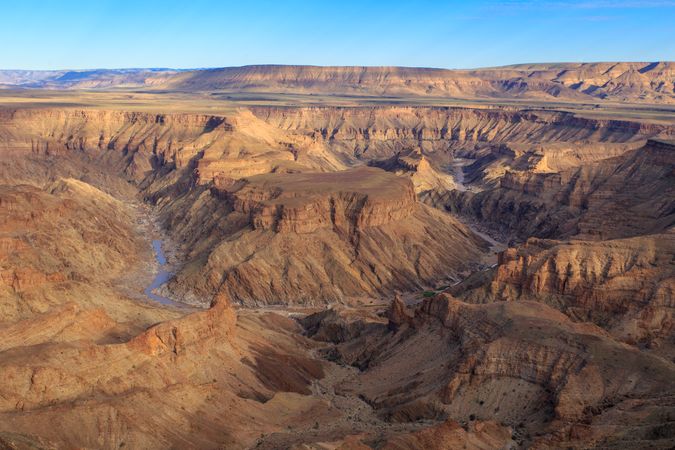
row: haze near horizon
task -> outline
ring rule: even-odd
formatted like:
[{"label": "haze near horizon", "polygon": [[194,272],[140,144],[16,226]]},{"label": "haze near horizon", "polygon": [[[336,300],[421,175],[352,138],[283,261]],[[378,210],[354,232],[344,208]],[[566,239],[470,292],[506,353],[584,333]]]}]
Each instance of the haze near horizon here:
[{"label": "haze near horizon", "polygon": [[549,62],[642,61],[675,60],[675,1],[551,1],[535,2],[530,0],[457,2],[422,1],[411,5],[401,1],[361,3],[349,0],[338,4],[316,4],[299,1],[281,3],[264,1],[214,4],[200,0],[187,3],[173,1],[116,2],[108,1],[92,3],[77,0],[69,2],[23,2],[5,6],[0,22],[0,38],[9,43],[0,57],[0,69],[46,70],[146,67],[195,68],[235,66],[254,64],[405,66],[417,67],[472,68],[524,63]]}]

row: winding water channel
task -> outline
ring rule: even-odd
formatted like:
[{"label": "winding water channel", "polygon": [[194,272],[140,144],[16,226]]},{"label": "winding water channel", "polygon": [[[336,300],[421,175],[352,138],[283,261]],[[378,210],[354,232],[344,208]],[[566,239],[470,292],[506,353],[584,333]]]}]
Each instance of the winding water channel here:
[{"label": "winding water channel", "polygon": [[[152,245],[156,261],[158,265],[158,269],[152,281],[144,290],[144,295],[150,300],[160,304],[166,306],[184,309],[186,308],[205,307],[205,305],[198,306],[194,304],[175,301],[165,296],[156,293],[159,289],[171,280],[173,274],[163,247],[163,241],[160,239],[152,239]],[[503,243],[496,240],[487,234],[478,230],[476,225],[457,217],[461,221],[467,226],[476,234],[488,242],[491,247],[491,255],[483,261],[487,264],[483,270],[496,266],[497,256],[497,252],[504,250],[507,246]],[[455,189],[462,191],[471,190],[472,187],[465,185],[464,168],[475,161],[471,159],[459,158],[455,158],[450,167],[456,183]],[[141,222],[155,231],[155,236],[159,235],[157,226],[150,219],[145,219]],[[147,211],[143,216],[148,217]],[[459,284],[460,280],[454,284]]]},{"label": "winding water channel", "polygon": [[159,265],[159,269],[151,284],[147,286],[143,293],[152,300],[166,306],[172,306],[183,307],[188,306],[174,301],[166,297],[153,292],[168,282],[173,274],[169,269],[166,256],[162,249],[162,240],[153,240],[152,243],[156,260]]}]

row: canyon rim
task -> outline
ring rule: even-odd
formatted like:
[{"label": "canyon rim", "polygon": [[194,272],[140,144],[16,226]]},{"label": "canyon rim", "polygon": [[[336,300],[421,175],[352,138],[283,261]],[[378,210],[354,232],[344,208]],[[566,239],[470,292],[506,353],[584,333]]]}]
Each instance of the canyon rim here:
[{"label": "canyon rim", "polygon": [[[192,69],[180,68],[11,70],[13,59],[0,62],[0,124],[0,449],[443,449],[674,448],[675,442],[675,64],[667,44],[659,60],[514,64],[472,69],[438,69],[380,64],[368,66],[264,64]],[[611,5],[562,1],[571,16],[590,10],[674,14],[668,3]],[[530,2],[481,2],[499,23],[519,20],[544,6]],[[160,17],[183,23],[171,1]],[[163,34],[179,55],[198,54]],[[131,57],[142,48],[117,46],[120,57]],[[199,2],[186,8],[204,21],[207,15]],[[84,42],[66,47],[93,54]],[[234,31],[209,31],[216,41]],[[154,32],[165,34],[170,25],[153,25]],[[245,19],[245,5],[231,11]],[[343,41],[315,36],[323,44]],[[213,17],[228,17],[216,5]],[[191,27],[185,39],[202,34]],[[544,2],[555,13],[561,4]],[[290,33],[307,38],[306,29]]]}]

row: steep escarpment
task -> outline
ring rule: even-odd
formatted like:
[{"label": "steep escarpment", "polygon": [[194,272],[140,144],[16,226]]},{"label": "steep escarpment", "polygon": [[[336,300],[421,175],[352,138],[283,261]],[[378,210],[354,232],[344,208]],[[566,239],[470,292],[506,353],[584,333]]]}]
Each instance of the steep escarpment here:
[{"label": "steep escarpment", "polygon": [[[0,117],[0,196],[0,297],[3,337],[0,347],[0,447],[27,445],[82,448],[290,448],[303,445],[320,447],[433,448],[437,443],[480,448],[496,446],[666,448],[673,447],[673,333],[672,146],[660,138],[672,137],[672,126],[614,120],[586,120],[571,114],[498,108],[481,109],[384,107],[376,108],[257,108],[226,115],[158,114],[80,109],[6,109]],[[206,310],[163,308],[141,296],[153,266],[149,240],[161,235],[171,250],[173,278],[160,289],[168,298],[200,301]],[[493,268],[488,242],[452,215],[456,212],[500,229],[514,240]],[[150,204],[163,231],[154,228],[141,200]],[[435,209],[417,199],[438,196]]]},{"label": "steep escarpment", "polygon": [[265,92],[325,93],[332,94],[446,96],[465,98],[516,98],[594,100],[606,99],[637,102],[646,101],[673,103],[673,62],[636,63],[582,63],[521,65],[472,70],[455,70],[397,67],[336,67],[264,65],[190,71],[169,78],[164,86],[182,90],[227,90]]},{"label": "steep escarpment", "polygon": [[641,344],[668,354],[673,351],[673,313],[675,306],[673,300],[675,269],[672,259],[675,248],[675,235],[669,233],[632,238],[603,241],[548,241],[531,238],[523,245],[500,253],[499,263],[491,280],[479,288],[471,289],[468,284],[456,286],[451,291],[473,302],[514,301],[537,301],[549,304],[578,321],[591,321],[605,328],[622,341]]},{"label": "steep escarpment", "polygon": [[[361,144],[360,153],[368,152],[380,154],[397,142],[415,143],[425,150],[438,149],[438,145],[447,145],[455,141],[510,142],[530,142],[580,141],[588,140],[610,142],[623,142],[639,135],[655,135],[661,133],[672,133],[672,128],[663,125],[616,120],[583,118],[567,113],[523,110],[413,107],[351,108],[266,108],[250,108],[258,118],[283,130],[298,132],[320,139],[335,141],[353,141],[357,144]],[[367,143],[368,149],[362,148]]]},{"label": "steep escarpment", "polygon": [[[378,296],[398,289],[408,291],[455,279],[460,272],[479,264],[489,245],[454,219],[417,202],[411,181],[378,169],[364,167],[341,172],[257,175],[230,185],[216,185],[210,190],[201,191],[197,198],[181,198],[163,205],[170,232],[200,241],[188,244],[190,261],[177,276],[172,288],[182,292],[189,286],[207,293],[225,291],[234,299],[248,305],[270,303],[322,303],[346,300],[350,298]],[[184,200],[193,205],[191,210],[183,210]],[[200,239],[204,234],[213,238]]]},{"label": "steep escarpment", "polygon": [[234,213],[249,214],[253,229],[270,230],[281,232],[310,233],[320,228],[330,228],[345,234],[357,233],[368,227],[379,226],[395,221],[406,219],[414,212],[416,199],[412,185],[404,179],[391,176],[379,170],[362,167],[348,171],[326,173],[274,174],[251,177],[225,191],[232,199]]},{"label": "steep escarpment", "polygon": [[428,193],[424,199],[429,203],[488,222],[494,227],[521,239],[531,236],[546,237],[567,237],[574,236],[595,239],[608,239],[660,232],[675,224],[674,200],[675,196],[673,170],[675,166],[675,146],[665,141],[650,140],[644,146],[615,157],[555,173],[506,172],[499,182],[499,186],[478,193],[451,191]]},{"label": "steep escarpment", "polygon": [[272,172],[325,171],[342,170],[369,162],[381,163],[397,155],[419,154],[422,162],[416,169],[418,190],[448,186],[447,174],[443,173],[457,150],[499,142],[534,144],[553,141],[583,143],[602,141],[625,149],[626,142],[657,136],[672,136],[672,127],[615,120],[598,120],[579,118],[571,114],[488,109],[384,107],[380,108],[259,108],[240,110],[228,117],[191,114],[156,114],[136,112],[66,109],[3,109],[0,115],[0,146],[7,155],[26,154],[59,156],[75,153],[95,159],[138,181],[160,170],[195,168],[199,183],[207,183],[218,178],[225,180]]},{"label": "steep escarpment", "polygon": [[[495,109],[430,108],[388,107],[384,108],[253,108],[252,112],[260,122],[294,136],[304,136],[307,142],[295,147],[298,162],[328,154],[342,161],[363,162],[412,178],[417,192],[462,190],[464,180],[479,187],[494,186],[506,171],[521,170],[550,173],[558,168],[575,168],[587,162],[601,160],[636,148],[647,138],[656,136],[669,137],[675,132],[671,126],[613,120],[596,120],[576,117],[572,114]],[[459,157],[485,167],[468,167],[469,176],[458,178],[455,161]]]},{"label": "steep escarpment", "polygon": [[[675,147],[668,141],[648,140],[646,144],[617,156],[558,171],[515,170],[506,172],[498,180],[498,185],[478,192],[461,192],[429,193],[424,200],[478,220],[512,238],[512,248],[502,253],[496,270],[473,275],[463,283],[449,290],[471,302],[530,300],[548,303],[575,320],[594,322],[609,331],[618,339],[652,349],[666,355],[672,354],[672,285],[673,269],[671,261],[675,198],[673,172],[675,165]],[[530,236],[544,237],[552,240],[535,239]]]},{"label": "steep escarpment", "polygon": [[674,71],[673,62],[648,62],[528,64],[472,70],[454,70],[406,67],[309,66],[263,65],[182,71],[167,69],[134,69],[47,71],[0,70],[0,87],[44,88],[53,89],[96,89],[121,88],[202,91],[224,90],[237,92],[308,93],[342,94],[372,96],[402,96],[476,98],[497,98],[556,99],[598,102],[604,100],[635,102],[674,103]]},{"label": "steep escarpment", "polygon": [[200,142],[203,147],[215,136],[231,129],[223,118],[190,114],[157,114],[108,110],[46,109],[1,109],[0,116],[1,139],[0,146],[5,154],[16,154],[63,155],[78,152],[89,154],[102,151],[106,153],[100,162],[137,180],[141,179],[158,166],[168,165],[182,167],[199,152]]},{"label": "steep escarpment", "polygon": [[[276,302],[296,296],[302,285],[315,286],[299,297],[333,299],[412,289],[456,281],[458,273],[479,263],[480,239],[471,238],[455,246],[472,233],[451,218],[417,204],[405,178],[410,178],[416,191],[425,191],[428,203],[491,222],[521,235],[562,236],[580,232],[601,237],[617,237],[662,229],[669,221],[668,205],[659,199],[668,193],[667,152],[652,141],[644,149],[632,150],[644,137],[673,133],[669,126],[612,120],[593,120],[562,113],[486,109],[385,107],[381,108],[260,108],[223,117],[185,114],[128,113],[115,111],[27,109],[4,111],[1,117],[2,146],[15,162],[28,157],[54,160],[84,159],[138,182],[146,198],[161,206],[163,221],[177,241],[184,243],[188,262],[172,287],[178,288],[189,281],[210,296],[224,285],[235,300]],[[506,172],[492,181],[500,186],[481,192],[450,190],[462,184],[452,167],[455,155],[470,156],[472,151],[497,156],[502,149],[536,146],[552,141],[573,145],[582,141],[588,154],[594,141],[607,141],[602,148],[625,153],[612,160],[592,154],[583,158],[596,161],[593,165],[562,170]],[[633,231],[631,221],[606,227],[607,212],[621,206],[641,218]],[[384,168],[402,177],[386,179],[381,171],[362,169],[343,171],[368,164]],[[300,260],[303,254],[317,254],[309,272]],[[298,253],[290,258],[279,256],[281,247]],[[334,249],[329,258],[318,257],[322,248]],[[302,233],[322,235],[320,239],[302,240]],[[262,286],[260,274],[277,273]],[[513,155],[512,166],[517,167],[521,158]],[[378,238],[389,245],[375,244]]]},{"label": "steep escarpment", "polygon": [[[629,151],[641,138],[672,133],[668,126],[611,120],[590,120],[563,113],[486,109],[389,107],[385,108],[256,108],[227,117],[181,114],[157,114],[86,110],[5,110],[2,116],[2,145],[15,161],[23,158],[84,159],[138,182],[146,198],[161,206],[163,221],[186,250],[187,263],[172,286],[188,296],[185,286],[192,285],[208,296],[224,288],[236,301],[274,303],[294,298],[304,302],[386,293],[454,282],[459,272],[480,264],[481,242],[455,220],[416,203],[407,176],[417,190],[440,196],[433,204],[515,228],[512,210],[528,218],[523,236],[540,226],[544,231],[584,229],[586,233],[607,232],[601,222],[574,220],[594,200],[616,195],[598,195],[599,176],[611,171],[580,168],[588,176],[578,177],[572,172],[503,174],[499,188],[480,193],[452,191],[444,193],[443,189],[459,186],[457,176],[448,169],[457,153],[469,157],[471,151],[488,152],[496,142],[508,142],[510,146],[535,146],[548,141],[593,143],[601,140],[619,151]],[[647,199],[662,186],[642,183],[647,179],[659,179],[663,164],[643,155],[643,161],[656,167],[652,172],[632,170],[641,160],[626,165],[625,173],[637,175],[633,184],[641,193],[633,211],[641,214],[641,230],[650,222],[655,230],[667,221],[663,202]],[[387,179],[382,171],[371,169],[343,170],[368,164],[381,167],[401,176]],[[621,172],[604,184],[620,188]],[[541,196],[539,191],[557,183],[557,192]],[[544,207],[550,203],[570,206],[558,210]],[[305,255],[316,255],[311,264],[301,261]],[[570,182],[578,182],[577,190],[567,189]],[[302,234],[312,234],[317,239],[303,239]],[[539,189],[534,178],[545,180]],[[306,294],[296,295],[304,285]]]}]

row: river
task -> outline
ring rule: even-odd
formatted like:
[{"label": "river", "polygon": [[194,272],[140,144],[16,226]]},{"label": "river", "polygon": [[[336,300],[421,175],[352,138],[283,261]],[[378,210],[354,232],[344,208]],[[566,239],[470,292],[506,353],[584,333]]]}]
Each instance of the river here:
[{"label": "river", "polygon": [[150,299],[163,305],[184,308],[189,307],[189,305],[171,300],[170,298],[156,294],[154,291],[168,282],[171,278],[173,274],[169,269],[167,258],[162,248],[162,240],[153,240],[152,245],[154,252],[155,258],[159,266],[158,271],[150,285],[148,285],[144,291],[144,294]]}]

